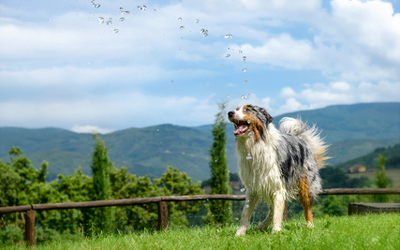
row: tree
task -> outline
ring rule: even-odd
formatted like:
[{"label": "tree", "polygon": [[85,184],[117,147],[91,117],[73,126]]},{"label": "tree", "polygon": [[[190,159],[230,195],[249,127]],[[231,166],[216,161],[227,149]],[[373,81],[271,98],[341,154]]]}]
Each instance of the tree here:
[{"label": "tree", "polygon": [[[154,179],[154,184],[158,189],[161,195],[165,196],[178,195],[176,196],[189,195],[197,195],[204,194],[204,192],[201,188],[200,182],[194,184],[191,179],[185,172],[182,172],[178,169],[168,165],[167,169],[159,179]],[[168,203],[168,209],[170,217],[175,219],[168,224],[172,225],[176,224],[181,225],[189,225],[187,218],[197,213],[203,205],[203,201],[184,201],[182,202],[174,202]],[[191,221],[195,223],[198,223],[198,221]]]},{"label": "tree", "polygon": [[[229,185],[229,174],[227,161],[226,148],[227,137],[226,134],[226,124],[225,120],[226,112],[225,113],[226,103],[218,104],[220,110],[216,117],[212,132],[214,138],[212,147],[210,151],[210,163],[211,175],[212,175],[210,183],[211,189],[211,194],[231,194],[232,192],[231,188]],[[223,200],[212,200],[209,204],[209,213],[205,220],[212,223],[222,224],[232,220],[232,202]]]},{"label": "tree", "polygon": [[[96,141],[92,158],[92,166],[91,164],[92,174],[93,188],[94,192],[93,199],[96,200],[104,200],[111,199],[110,167],[111,168],[113,164],[109,161],[107,153],[107,148],[102,140],[96,135]],[[113,225],[109,222],[113,221],[113,210],[109,207],[105,207],[96,209],[95,215],[96,219],[102,222],[101,226],[99,228],[104,231],[110,231],[111,229],[109,225]]]},{"label": "tree", "polygon": [[[377,158],[378,163],[379,171],[377,171],[377,179],[376,183],[378,188],[387,188],[389,185],[389,180],[386,176],[385,167],[386,158],[383,154],[379,154],[378,159]],[[375,195],[374,197],[377,202],[387,202],[388,200],[388,196],[386,195]]]}]

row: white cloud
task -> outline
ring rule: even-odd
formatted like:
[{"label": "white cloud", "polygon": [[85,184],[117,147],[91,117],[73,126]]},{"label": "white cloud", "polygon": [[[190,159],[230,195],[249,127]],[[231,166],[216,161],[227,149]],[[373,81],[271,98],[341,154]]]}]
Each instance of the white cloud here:
[{"label": "white cloud", "polygon": [[[48,102],[32,102],[20,100],[6,102],[2,102],[0,106],[0,126],[21,126],[40,127],[54,126],[68,129],[73,128],[74,131],[87,131],[87,129],[97,128],[99,133],[130,127],[141,127],[164,123],[169,123],[181,125],[200,125],[213,123],[212,122],[217,111],[217,105],[209,98],[200,99],[189,96],[163,96],[147,95],[137,92],[123,93],[118,92],[100,97],[87,97],[83,100],[64,100]],[[96,124],[89,127],[79,124]]]},{"label": "white cloud", "polygon": [[[400,37],[400,14],[394,14],[390,3],[379,1],[363,1],[335,0],[331,2],[332,13],[326,13],[316,4],[311,8],[314,12],[302,20],[310,29],[308,34],[311,38],[295,38],[290,34],[283,32],[277,35],[271,34],[262,40],[262,45],[244,44],[239,48],[244,51],[253,62],[291,69],[316,69],[331,77],[335,77],[339,80],[349,80],[353,81],[368,80],[379,80],[384,79],[391,80],[400,78]],[[286,22],[292,18],[280,16]]]},{"label": "white cloud", "polygon": [[309,68],[314,58],[312,44],[307,40],[296,40],[292,38],[289,34],[283,34],[278,36],[270,38],[261,46],[255,46],[248,44],[240,46],[241,50],[246,52],[246,55],[250,58],[252,62],[261,63],[265,63],[286,68],[293,69]]},{"label": "white cloud", "polygon": [[294,90],[290,87],[285,87],[281,90],[281,94],[280,95],[284,97],[288,97],[295,96],[296,94]]},{"label": "white cloud", "polygon": [[330,83],[330,86],[333,88],[331,89],[342,91],[348,91],[352,88],[351,87],[348,83],[342,81],[340,82],[334,82]]},{"label": "white cloud", "polygon": [[282,113],[293,112],[299,110],[306,109],[306,106],[303,105],[298,101],[294,98],[292,97],[286,99],[286,103],[283,105],[279,107],[279,111],[280,115]]},{"label": "white cloud", "polygon": [[96,85],[118,81],[128,81],[132,84],[138,84],[157,80],[169,73],[162,69],[157,65],[153,64],[147,65],[141,65],[131,65],[123,67],[107,67],[95,68],[71,66],[33,69],[27,69],[18,71],[14,70],[8,70],[0,71],[0,77],[2,81],[0,85],[12,83],[24,86],[47,87],[56,86],[60,87],[64,85],[69,86],[67,87],[78,86]]},{"label": "white cloud", "polygon": [[96,126],[90,125],[74,125],[70,130],[74,132],[79,133],[100,134],[104,134],[111,133],[112,131],[108,129],[100,128]]},{"label": "white cloud", "polygon": [[362,82],[353,84],[346,82],[332,82],[327,84],[319,83],[320,84],[304,85],[303,88],[299,92],[295,93],[292,89],[287,87],[282,89],[281,96],[286,98],[283,104],[278,102],[275,108],[277,114],[280,114],[293,111],[320,108],[332,105],[343,104],[351,104],[363,102],[379,102],[383,101],[388,102],[400,102],[400,82],[387,82],[383,81],[376,84],[368,82]]},{"label": "white cloud", "polygon": [[272,110],[271,105],[272,101],[270,97],[266,97],[261,100],[262,107],[264,107],[269,112],[273,111],[273,108]]}]

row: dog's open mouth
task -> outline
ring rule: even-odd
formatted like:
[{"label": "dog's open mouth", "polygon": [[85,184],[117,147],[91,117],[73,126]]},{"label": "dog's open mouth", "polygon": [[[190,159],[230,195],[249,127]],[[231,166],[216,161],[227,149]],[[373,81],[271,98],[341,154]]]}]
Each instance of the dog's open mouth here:
[{"label": "dog's open mouth", "polygon": [[235,136],[241,136],[245,134],[248,130],[249,128],[249,124],[247,122],[243,121],[239,121],[236,123],[234,123],[235,128],[234,133]]}]

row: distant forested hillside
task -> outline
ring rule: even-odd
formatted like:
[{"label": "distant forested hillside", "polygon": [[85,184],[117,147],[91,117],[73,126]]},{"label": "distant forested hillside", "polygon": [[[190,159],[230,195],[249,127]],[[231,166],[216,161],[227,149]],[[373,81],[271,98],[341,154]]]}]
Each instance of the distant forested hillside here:
[{"label": "distant forested hillside", "polygon": [[[169,164],[182,170],[195,180],[204,180],[210,178],[209,161],[209,152],[212,142],[211,125],[196,127],[187,127],[165,124],[143,128],[131,128],[99,136],[105,141],[109,149],[109,156],[117,168],[124,166],[128,168],[129,172],[140,175],[148,175],[152,177],[159,177]],[[400,142],[400,103],[369,103],[367,104],[343,105],[332,106],[321,109],[296,112],[275,117],[274,121],[276,125],[283,116],[300,117],[311,124],[316,124],[322,130],[321,134],[331,146],[328,154],[333,158],[329,161],[329,165],[336,165],[374,151],[378,147],[392,146]],[[54,128],[32,129],[9,127],[1,127],[0,132],[0,157],[4,162],[10,160],[7,151],[13,146],[19,146],[37,168],[44,159],[49,162],[49,170],[48,180],[53,180],[60,172],[67,176],[81,165],[83,173],[90,175],[90,162],[94,144],[93,135],[76,133],[66,130]],[[237,166],[234,148],[233,124],[228,124],[227,128],[228,140],[227,150],[229,167],[231,172],[237,172]]]},{"label": "distant forested hillside", "polygon": [[354,165],[362,165],[367,167],[367,169],[374,169],[378,168],[377,158],[381,154],[386,157],[386,161],[385,168],[387,169],[396,168],[400,168],[400,143],[394,146],[390,146],[386,148],[382,147],[377,148],[372,152],[363,156],[350,160],[340,164],[336,165],[336,167],[341,169],[346,170]]}]

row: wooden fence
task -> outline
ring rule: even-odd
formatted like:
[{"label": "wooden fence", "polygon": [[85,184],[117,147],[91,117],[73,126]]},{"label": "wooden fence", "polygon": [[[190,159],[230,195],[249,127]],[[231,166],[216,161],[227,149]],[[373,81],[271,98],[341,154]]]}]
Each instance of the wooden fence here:
[{"label": "wooden fence", "polygon": [[[90,201],[82,202],[57,203],[24,205],[20,206],[4,207],[0,207],[0,214],[19,212],[25,212],[25,239],[28,245],[35,246],[35,217],[36,211],[45,210],[70,209],[90,208],[114,206],[134,205],[152,203],[158,203],[158,230],[165,230],[168,224],[168,209],[167,202],[191,201],[208,200],[236,200],[238,201],[245,200],[246,196],[244,195],[203,195],[181,196],[165,196],[157,197],[137,198],[127,199]],[[321,191],[320,195],[352,195],[387,194],[400,194],[400,188],[383,188],[379,189],[367,188],[352,188],[348,189],[344,188],[339,188],[335,189],[326,189]]]}]

